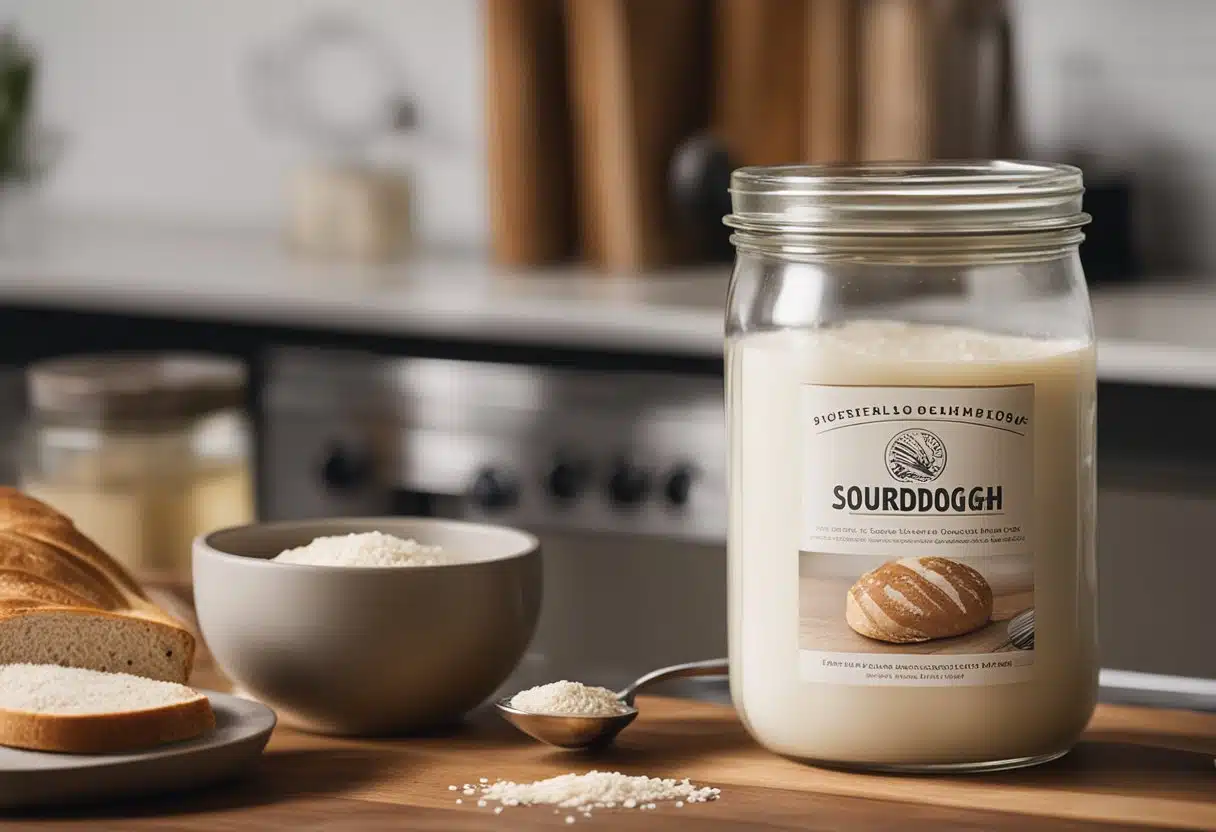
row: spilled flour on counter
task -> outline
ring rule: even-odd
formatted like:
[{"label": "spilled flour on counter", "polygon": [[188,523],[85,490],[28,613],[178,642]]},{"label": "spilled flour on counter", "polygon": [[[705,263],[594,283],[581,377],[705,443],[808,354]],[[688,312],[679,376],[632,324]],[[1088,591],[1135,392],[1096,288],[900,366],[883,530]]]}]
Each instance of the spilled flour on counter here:
[{"label": "spilled flour on counter", "polygon": [[616,693],[606,688],[586,685],[582,683],[563,680],[535,687],[519,692],[511,700],[511,706],[518,710],[536,714],[571,716],[611,716],[628,712],[630,708],[617,697]]},{"label": "spilled flour on counter", "polygon": [[673,803],[679,809],[686,804],[710,802],[719,799],[720,789],[692,784],[688,779],[681,780],[626,775],[619,772],[604,772],[593,771],[580,775],[571,773],[532,783],[518,783],[501,779],[493,783],[467,784],[460,787],[450,786],[450,790],[459,790],[467,797],[478,797],[477,806],[484,807],[491,802],[500,804],[493,811],[500,815],[504,807],[548,805],[555,807],[555,811],[568,810],[573,812],[565,818],[565,823],[575,823],[577,813],[588,819],[596,809],[621,809],[655,810],[660,803]]},{"label": "spilled flour on counter", "polygon": [[445,565],[455,562],[443,552],[442,547],[424,545],[413,541],[374,531],[363,533],[319,537],[304,546],[283,551],[272,560],[279,562],[312,565],[374,568],[379,567],[407,567]]}]

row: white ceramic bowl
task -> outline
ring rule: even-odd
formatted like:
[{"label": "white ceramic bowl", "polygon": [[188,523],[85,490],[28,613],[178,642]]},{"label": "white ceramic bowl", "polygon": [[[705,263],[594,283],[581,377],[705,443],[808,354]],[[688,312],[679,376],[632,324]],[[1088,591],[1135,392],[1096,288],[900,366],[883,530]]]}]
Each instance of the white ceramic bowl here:
[{"label": "white ceramic bowl", "polygon": [[[514,671],[534,633],[543,592],[540,552],[535,536],[509,528],[447,520],[411,518],[361,518],[260,524],[216,531],[195,540],[193,569],[195,605],[203,637],[221,669],[236,685],[276,710],[285,721],[314,732],[357,735],[381,735],[419,731],[452,722],[483,702]],[[377,531],[440,546],[460,563],[439,566],[370,568],[303,565],[271,561],[283,549],[305,545],[318,536]]]}]

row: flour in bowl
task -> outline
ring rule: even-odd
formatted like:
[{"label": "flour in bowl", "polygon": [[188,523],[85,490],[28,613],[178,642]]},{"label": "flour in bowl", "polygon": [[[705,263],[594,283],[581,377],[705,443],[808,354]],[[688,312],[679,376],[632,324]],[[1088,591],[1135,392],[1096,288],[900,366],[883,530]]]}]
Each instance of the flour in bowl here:
[{"label": "flour in bowl", "polygon": [[412,540],[373,531],[364,533],[318,537],[305,546],[286,550],[273,559],[278,562],[311,565],[355,567],[405,567],[443,565],[455,562],[438,546],[424,545]]},{"label": "flour in bowl", "polygon": [[631,710],[614,692],[603,687],[589,686],[582,683],[563,680],[531,688],[515,694],[510,703],[517,710],[539,714],[578,716],[608,716],[621,714]]}]

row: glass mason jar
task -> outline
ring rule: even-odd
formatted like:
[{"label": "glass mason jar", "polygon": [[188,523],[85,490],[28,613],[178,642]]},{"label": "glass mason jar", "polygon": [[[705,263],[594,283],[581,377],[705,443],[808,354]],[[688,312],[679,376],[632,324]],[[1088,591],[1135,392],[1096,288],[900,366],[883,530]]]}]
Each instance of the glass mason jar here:
[{"label": "glass mason jar", "polygon": [[26,373],[31,413],[20,470],[21,489],[69,516],[79,529],[147,584],[175,587],[189,584],[192,538],[216,528],[252,522],[254,513],[250,456],[250,431],[244,410],[245,374],[242,364],[209,356],[124,354],[71,357],[36,363]]},{"label": "glass mason jar", "polygon": [[1082,173],[1069,166],[1007,162],[743,168],[732,176],[732,238],[737,250],[727,315],[727,386],[730,457],[729,579],[731,688],[736,708],[755,739],[780,754],[846,767],[918,771],[1010,768],[1054,759],[1071,749],[1093,712],[1097,690],[1094,524],[1095,349],[1090,306],[1077,251],[1088,216],[1081,212]]}]

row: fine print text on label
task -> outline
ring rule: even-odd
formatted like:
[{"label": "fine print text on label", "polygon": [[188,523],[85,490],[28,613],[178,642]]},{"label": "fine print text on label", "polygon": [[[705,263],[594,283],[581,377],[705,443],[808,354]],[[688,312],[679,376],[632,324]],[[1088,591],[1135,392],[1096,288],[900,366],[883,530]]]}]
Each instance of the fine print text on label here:
[{"label": "fine print text on label", "polygon": [[814,531],[818,539],[829,543],[858,544],[869,546],[884,546],[906,544],[936,548],[953,545],[963,539],[978,545],[993,548],[1009,545],[1025,544],[1027,538],[1024,528],[1016,525],[979,525],[962,528],[905,528],[895,529],[866,526],[851,525],[847,526],[817,526]]},{"label": "fine print text on label", "polygon": [[939,657],[892,655],[848,654],[803,650],[799,656],[801,677],[808,681],[890,686],[944,687],[949,686],[999,684],[1027,681],[1033,677],[1033,651]]}]

